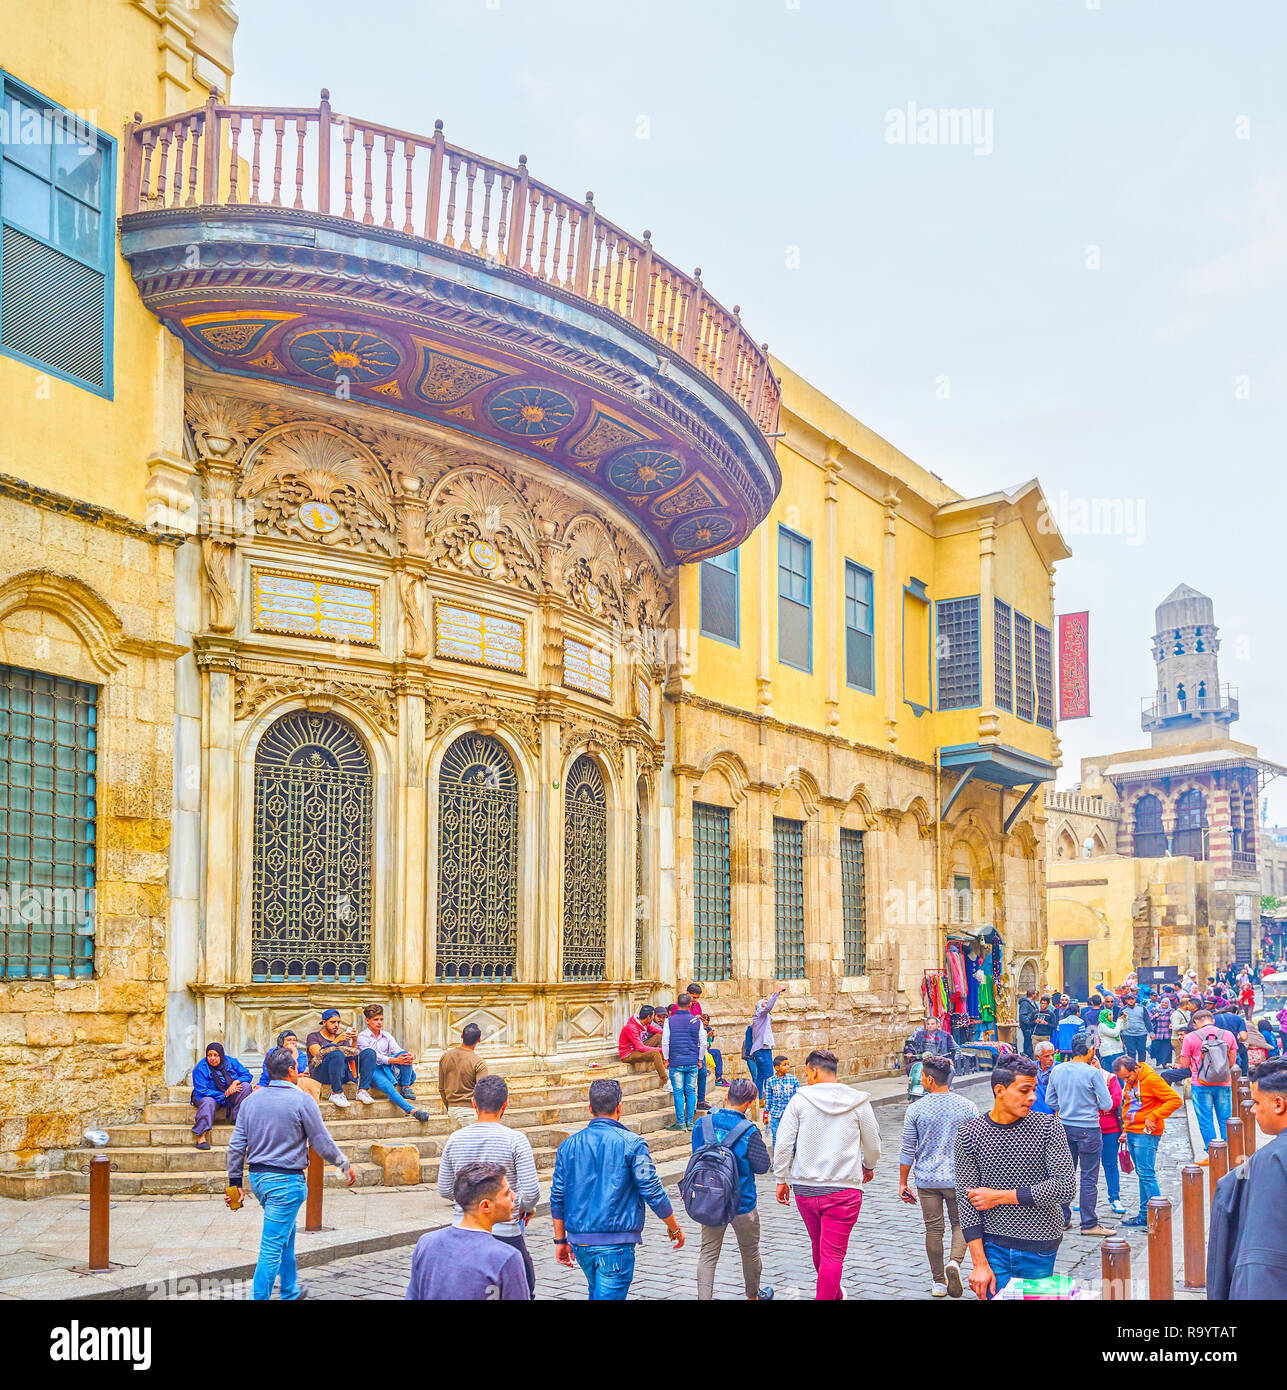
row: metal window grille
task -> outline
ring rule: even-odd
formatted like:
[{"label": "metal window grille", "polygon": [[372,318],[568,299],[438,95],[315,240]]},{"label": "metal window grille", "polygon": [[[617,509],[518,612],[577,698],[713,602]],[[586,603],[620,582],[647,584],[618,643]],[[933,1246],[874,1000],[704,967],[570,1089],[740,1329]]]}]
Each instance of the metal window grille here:
[{"label": "metal window grille", "polygon": [[1133,823],[1133,853],[1135,857],[1147,858],[1164,857],[1167,851],[1166,839],[1160,800],[1152,794],[1145,794],[1135,805]]},{"label": "metal window grille", "polygon": [[865,974],[866,921],[865,906],[865,856],[863,832],[843,828],[840,835],[841,867],[841,886],[844,939],[844,973],[847,978]]},{"label": "metal window grille", "polygon": [[96,736],[98,691],[95,686],[13,667],[0,667],[0,902],[0,960],[5,978],[91,977],[94,964],[96,811]]},{"label": "metal window grille", "polygon": [[1013,712],[1012,642],[1011,637],[1012,611],[1010,606],[999,600],[994,601],[994,679],[995,703],[999,709]]},{"label": "metal window grille", "polygon": [[606,791],[601,771],[592,757],[582,755],[575,760],[565,780],[563,958],[563,975],[565,980],[601,980],[605,976],[607,919]]},{"label": "metal window grille", "polygon": [[979,612],[979,598],[975,596],[939,601],[936,606],[937,615],[938,707],[943,710],[972,707],[981,704],[981,674]]},{"label": "metal window grille", "polygon": [[849,561],[845,561],[845,639],[846,681],[848,685],[867,692],[874,692],[873,578],[870,571]]},{"label": "metal window grille", "polygon": [[1050,629],[1039,624],[1033,623],[1033,655],[1036,696],[1036,722],[1039,726],[1054,729],[1052,654],[1052,635]]},{"label": "metal window grille", "polygon": [[332,715],[300,711],[282,716],[263,734],[255,758],[252,924],[252,980],[282,982],[361,982],[367,979],[370,949],[373,778],[369,759],[359,735],[347,722]]},{"label": "metal window grille", "polygon": [[798,821],[775,817],[773,823],[775,902],[775,976],[780,979],[804,978],[805,973],[804,928],[803,845],[803,824]]},{"label": "metal window grille", "polygon": [[438,980],[449,983],[514,980],[517,937],[518,869],[518,783],[514,765],[505,747],[495,738],[473,733],[462,735],[446,750],[440,770],[436,972]]},{"label": "metal window grille", "polygon": [[731,923],[730,814],[727,808],[693,802],[694,924],[694,976],[707,981],[728,980],[731,976]]},{"label": "metal window grille", "polygon": [[1207,823],[1205,798],[1199,789],[1191,788],[1183,793],[1176,802],[1176,817],[1172,853],[1176,856],[1186,856],[1200,860],[1205,859],[1205,833]]},{"label": "metal window grille", "polygon": [[1032,621],[1016,611],[1014,615],[1014,681],[1015,713],[1018,718],[1032,722],[1034,710],[1034,694],[1032,660]]},{"label": "metal window grille", "polygon": [[703,561],[700,566],[701,602],[700,626],[703,633],[735,645],[739,644],[739,592],[738,553],[735,549],[724,555]]}]

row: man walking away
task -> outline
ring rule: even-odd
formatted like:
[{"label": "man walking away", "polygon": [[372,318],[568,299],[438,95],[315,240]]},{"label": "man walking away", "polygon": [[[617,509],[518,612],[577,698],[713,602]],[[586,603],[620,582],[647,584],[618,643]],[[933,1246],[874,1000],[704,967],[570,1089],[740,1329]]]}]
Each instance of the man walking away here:
[{"label": "man walking away", "polygon": [[1061,1062],[1071,1059],[1072,1041],[1083,1028],[1081,1017],[1074,1004],[1058,1023],[1055,1030],[1055,1043]]},{"label": "man walking away", "polygon": [[772,995],[758,1001],[748,1032],[747,1049],[748,1064],[758,1089],[760,1100],[764,1100],[764,1086],[773,1070],[772,1060],[774,1044],[774,1038],[771,1021],[771,1012],[786,987],[779,985]]},{"label": "man walking away", "polygon": [[494,1237],[496,1225],[509,1224],[515,1216],[515,1193],[511,1190],[503,1163],[466,1163],[455,1175],[452,1196],[462,1216],[458,1223],[422,1235],[414,1250],[406,1299],[426,1301],[486,1301],[531,1299],[531,1289],[520,1252]]},{"label": "man walking away", "polygon": [[648,1027],[654,1015],[653,1006],[645,1004],[640,1009],[638,1015],[627,1020],[619,1035],[618,1051],[619,1059],[624,1062],[646,1061],[653,1065],[663,1086],[669,1085],[668,1071],[660,1048],[649,1046],[645,1041]]},{"label": "man walking away", "polygon": [[[1075,1167],[1080,1167],[1080,1203],[1081,1235],[1096,1237],[1113,1236],[1116,1230],[1099,1224],[1096,1212],[1097,1189],[1102,1155],[1103,1135],[1099,1122],[1100,1112],[1113,1109],[1113,1101],[1104,1073],[1095,1060],[1093,1043],[1085,1032],[1078,1032],[1070,1042],[1071,1060],[1060,1063],[1052,1069],[1046,1092],[1046,1102],[1059,1118],[1065,1131]],[[1066,1202],[1063,1210],[1065,1229],[1070,1228],[1071,1210]]]},{"label": "man walking away", "polygon": [[[1232,1068],[1236,1061],[1236,1040],[1231,1032],[1215,1028],[1213,1016],[1209,1011],[1202,1010],[1193,1014],[1193,1030],[1184,1037],[1180,1050],[1180,1066],[1189,1066],[1191,1074],[1191,1098],[1201,1134],[1207,1150],[1215,1139],[1226,1139],[1226,1125],[1231,1115],[1231,1082]],[[1204,1157],[1199,1166],[1205,1166],[1209,1159]]]},{"label": "man walking away", "polygon": [[878,1124],[867,1093],[837,1083],[837,1057],[830,1051],[818,1049],[810,1053],[805,1062],[806,1084],[792,1098],[779,1123],[773,1159],[778,1202],[788,1206],[794,1186],[797,1205],[810,1237],[817,1279],[816,1299],[834,1300],[846,1297],[840,1285],[850,1232],[861,1211],[863,1184],[871,1180],[881,1152]]},{"label": "man walking away", "polygon": [[623,1300],[629,1295],[646,1203],[665,1224],[674,1250],[684,1245],[684,1236],[655,1169],[646,1141],[620,1123],[622,1092],[618,1081],[599,1078],[589,1087],[590,1124],[562,1141],[557,1151],[550,1192],[550,1209],[557,1259],[568,1268],[578,1264],[587,1278],[590,1300]]},{"label": "man walking away", "polygon": [[[928,1057],[923,1060],[922,1081],[926,1095],[909,1107],[905,1116],[900,1157],[899,1198],[911,1204],[919,1202],[925,1227],[926,1250],[931,1272],[931,1295],[960,1297],[964,1291],[960,1266],[967,1248],[960,1224],[955,1182],[955,1142],[961,1124],[979,1114],[977,1107],[963,1096],[951,1094],[952,1062],[947,1058]],[[943,1253],[944,1211],[951,1227],[951,1248],[946,1267]],[[908,1176],[914,1176],[916,1191],[914,1195],[908,1185]]]},{"label": "man walking away", "polygon": [[663,1028],[661,1050],[667,1064],[676,1115],[675,1123],[666,1127],[671,1130],[691,1130],[696,1115],[697,1089],[696,1081],[699,1067],[704,1066],[706,1038],[700,1016],[691,1012],[691,997],[686,993],[681,993],[676,1000],[676,1011],[668,1017]]},{"label": "man walking away", "polygon": [[1237,1049],[1237,1063],[1242,1073],[1249,1076],[1250,1070],[1247,1050],[1248,1030],[1249,1024],[1240,1014],[1232,1013],[1222,1010],[1213,1010],[1213,1025],[1218,1029],[1227,1031],[1233,1035]]},{"label": "man walking away", "polygon": [[444,1051],[440,1058],[438,1087],[444,1110],[450,1122],[453,1131],[472,1123],[476,1116],[471,1102],[477,1080],[488,1073],[486,1065],[476,1054],[475,1050],[481,1038],[481,1029],[477,1024],[471,1023],[462,1028],[461,1045]]},{"label": "man walking away", "polygon": [[[306,1171],[309,1143],[325,1159],[346,1172],[350,1188],[356,1182],[356,1173],[326,1129],[315,1101],[297,1088],[296,1058],[287,1048],[274,1048],[264,1061],[270,1084],[255,1090],[240,1107],[228,1150],[227,1183],[239,1205],[244,1198],[244,1170],[248,1166],[251,1191],[264,1209],[261,1242],[252,1288],[252,1299],[267,1301],[280,1275],[280,1297],[288,1302],[305,1297],[305,1286],[299,1282],[295,1256],[296,1216],[307,1195]],[[232,1207],[234,1196],[230,1191],[224,1199]]]},{"label": "man walking away", "polygon": [[1287,1091],[1287,1059],[1273,1058],[1260,1063],[1251,1074],[1251,1089],[1258,1127],[1273,1140],[1219,1181],[1212,1206],[1207,1278],[1209,1300],[1287,1300],[1287,1224],[1282,1217],[1287,1208]]},{"label": "man walking away", "polygon": [[[737,1240],[742,1266],[747,1300],[767,1300],[773,1297],[773,1288],[761,1287],[760,1226],[755,1175],[768,1172],[770,1167],[769,1153],[754,1123],[750,1123],[729,1147],[736,1161],[739,1183],[739,1199],[736,1212],[730,1224]],[[725,1107],[702,1119],[693,1129],[692,1145],[694,1153],[715,1142],[725,1142],[728,1135],[748,1120],[748,1112],[757,1100],[756,1086],[749,1079],[739,1078],[730,1083]],[[697,1274],[698,1300],[707,1301],[713,1298],[715,1272],[728,1225],[703,1226]]]},{"label": "man walking away", "polygon": [[1123,1222],[1124,1226],[1147,1227],[1147,1204],[1150,1198],[1160,1196],[1160,1188],[1156,1179],[1156,1157],[1167,1117],[1183,1105],[1182,1097],[1162,1079],[1149,1063],[1136,1061],[1126,1054],[1115,1059],[1114,1070],[1123,1088],[1122,1120],[1129,1153],[1137,1174],[1139,1190],[1139,1207],[1135,1216]]},{"label": "man walking away", "polygon": [[[539,1203],[540,1191],[532,1147],[526,1135],[501,1123],[509,1098],[508,1085],[502,1077],[489,1075],[478,1078],[472,1100],[477,1122],[451,1133],[442,1150],[437,1185],[440,1196],[453,1200],[456,1175],[472,1164],[501,1165],[513,1197],[514,1212],[511,1218],[498,1217],[491,1228],[492,1235],[517,1249],[523,1261],[529,1289],[534,1295],[535,1269],[525,1241],[525,1226]],[[457,1203],[452,1224],[462,1225],[464,1211]]]},{"label": "man walking away", "polygon": [[990,1113],[964,1122],[958,1133],[956,1152],[956,1187],[962,1227],[972,1258],[970,1285],[978,1298],[992,1298],[1013,1278],[1050,1278],[1063,1231],[1061,1204],[1072,1201],[1074,1173],[1071,1151],[1060,1121],[1050,1116],[1031,1113],[1036,1084],[1037,1063],[1015,1056],[994,1068],[990,1078],[994,1101]]},{"label": "man walking away", "polygon": [[1033,1032],[1034,1022],[1037,1012],[1036,991],[1028,990],[1018,1004],[1018,1022],[1022,1038],[1022,1049],[1025,1055],[1033,1056]]}]

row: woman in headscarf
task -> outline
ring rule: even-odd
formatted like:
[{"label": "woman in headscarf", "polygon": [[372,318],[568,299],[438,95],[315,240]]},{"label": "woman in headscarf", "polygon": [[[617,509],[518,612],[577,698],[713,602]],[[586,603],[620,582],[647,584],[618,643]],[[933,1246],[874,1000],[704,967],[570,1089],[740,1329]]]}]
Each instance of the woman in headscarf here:
[{"label": "woman in headscarf", "polygon": [[[299,1067],[299,1045],[297,1035],[294,1030],[286,1029],[277,1035],[276,1047],[285,1047],[296,1057],[297,1069],[297,1087],[320,1103],[322,1085],[308,1075],[307,1066]],[[265,1058],[264,1064],[257,1086],[267,1086],[269,1082]]]},{"label": "woman in headscarf", "polygon": [[212,1126],[218,1109],[223,1108],[230,1123],[235,1123],[238,1107],[254,1088],[251,1074],[237,1059],[228,1057],[222,1045],[216,1042],[207,1043],[204,1057],[193,1069],[191,1102],[197,1112],[192,1131],[197,1137],[196,1148],[209,1151]]}]

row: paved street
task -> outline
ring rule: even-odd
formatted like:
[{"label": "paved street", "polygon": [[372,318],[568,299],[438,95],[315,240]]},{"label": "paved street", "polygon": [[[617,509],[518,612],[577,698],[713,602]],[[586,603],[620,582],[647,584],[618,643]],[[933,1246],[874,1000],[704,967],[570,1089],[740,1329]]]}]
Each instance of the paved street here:
[{"label": "paved street", "polygon": [[[897,1201],[897,1161],[903,1113],[901,1105],[878,1108],[884,1158],[865,1198],[863,1212],[852,1236],[844,1284],[851,1297],[862,1299],[929,1298],[929,1278],[920,1212]],[[764,1283],[774,1286],[778,1298],[812,1298],[814,1278],[807,1237],[796,1210],[777,1205],[771,1178],[759,1179]],[[412,1248],[339,1260],[304,1273],[312,1298],[402,1299],[407,1284]],[[672,1253],[660,1222],[649,1216],[638,1258],[631,1298],[688,1299],[695,1297],[699,1234],[680,1210],[680,1219],[690,1240],[681,1252]],[[537,1217],[529,1228],[529,1243],[537,1266],[537,1299],[584,1299],[586,1284],[580,1270],[561,1267],[554,1258],[549,1217]],[[1163,1191],[1175,1204],[1175,1246],[1179,1257],[1179,1167],[1189,1159],[1188,1137],[1181,1116],[1170,1124],[1161,1150],[1159,1167]],[[1057,1271],[1094,1281],[1100,1274],[1100,1241],[1078,1237],[1075,1232],[1066,1237],[1057,1262]],[[743,1294],[735,1242],[729,1235],[716,1277],[716,1298],[741,1298]],[[1136,1280],[1148,1277],[1144,1234],[1137,1230],[1124,1232],[1133,1248],[1132,1267]],[[1124,1198],[1132,1215],[1136,1181],[1133,1175],[1123,1178]],[[1100,1218],[1116,1225],[1104,1203]],[[678,1208],[674,1178],[666,1182]],[[1147,1297],[1147,1289],[1137,1284],[1136,1297]],[[245,1297],[243,1285],[232,1296]]]}]

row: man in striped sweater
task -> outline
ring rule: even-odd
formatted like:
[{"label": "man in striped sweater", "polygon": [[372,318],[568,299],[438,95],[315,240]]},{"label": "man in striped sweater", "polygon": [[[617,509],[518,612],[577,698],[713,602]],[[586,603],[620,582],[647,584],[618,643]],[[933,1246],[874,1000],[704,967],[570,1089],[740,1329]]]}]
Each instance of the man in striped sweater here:
[{"label": "man in striped sweater", "polygon": [[990,1113],[963,1122],[957,1135],[955,1173],[960,1222],[973,1260],[969,1283],[978,1298],[992,1298],[1013,1278],[1050,1278],[1064,1228],[1062,1204],[1071,1202],[1074,1190],[1074,1164],[1063,1125],[1053,1116],[1033,1112],[1037,1082],[1037,1064],[1028,1058],[1013,1055],[991,1071],[994,1102]]},{"label": "man in striped sweater", "polygon": [[[534,1294],[535,1269],[525,1241],[525,1228],[539,1201],[540,1195],[537,1172],[531,1145],[526,1135],[500,1123],[508,1102],[508,1084],[499,1076],[487,1075],[479,1078],[474,1088],[472,1100],[478,1121],[452,1133],[443,1149],[438,1172],[438,1192],[452,1201],[455,1178],[468,1164],[493,1163],[504,1166],[509,1186],[515,1195],[513,1219],[498,1222],[491,1227],[492,1235],[517,1250],[522,1257],[529,1289]],[[462,1207],[454,1203],[453,1225],[459,1226],[463,1218]]]}]

